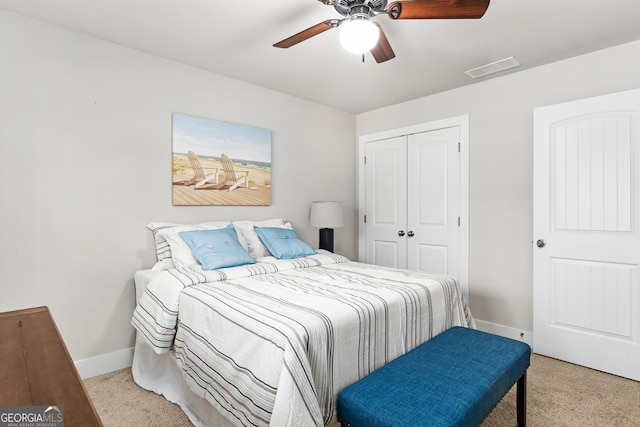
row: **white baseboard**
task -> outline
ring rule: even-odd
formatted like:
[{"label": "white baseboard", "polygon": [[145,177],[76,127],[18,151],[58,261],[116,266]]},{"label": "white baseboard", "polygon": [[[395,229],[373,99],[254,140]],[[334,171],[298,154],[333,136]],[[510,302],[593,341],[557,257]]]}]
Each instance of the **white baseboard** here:
[{"label": "white baseboard", "polygon": [[75,365],[82,379],[90,378],[96,376],[106,373],[130,367],[132,364],[134,348],[132,347],[126,349],[86,359],[75,361]]},{"label": "white baseboard", "polygon": [[491,333],[513,339],[525,342],[530,346],[533,347],[533,338],[532,331],[528,331],[523,329],[519,329],[510,327],[481,320],[475,319],[476,324],[479,330]]}]

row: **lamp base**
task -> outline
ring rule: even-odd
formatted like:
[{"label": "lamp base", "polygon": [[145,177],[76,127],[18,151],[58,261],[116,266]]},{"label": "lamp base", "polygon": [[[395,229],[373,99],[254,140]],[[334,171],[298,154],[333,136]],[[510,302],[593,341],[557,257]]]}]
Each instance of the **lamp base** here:
[{"label": "lamp base", "polygon": [[333,252],[334,248],[333,242],[334,240],[333,235],[334,237],[334,230],[330,228],[321,228],[319,231],[319,248],[332,252]]}]

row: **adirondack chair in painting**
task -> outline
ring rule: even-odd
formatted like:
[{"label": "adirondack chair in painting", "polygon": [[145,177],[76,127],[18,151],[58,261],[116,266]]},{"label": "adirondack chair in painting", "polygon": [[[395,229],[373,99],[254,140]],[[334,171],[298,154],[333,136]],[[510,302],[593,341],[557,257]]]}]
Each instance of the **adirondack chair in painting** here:
[{"label": "adirondack chair in painting", "polygon": [[218,182],[218,172],[219,168],[206,168],[202,167],[198,158],[194,152],[190,151],[188,153],[188,158],[192,169],[195,175],[189,180],[173,183],[177,185],[191,185],[195,184],[195,188],[199,188],[208,183],[217,184]]},{"label": "adirondack chair in painting", "polygon": [[235,171],[233,164],[233,162],[229,159],[227,155],[223,153],[221,156],[222,169],[224,170],[225,179],[221,186],[230,185],[228,191],[230,192],[236,189],[240,184],[244,184],[244,187],[249,188],[249,171]]}]

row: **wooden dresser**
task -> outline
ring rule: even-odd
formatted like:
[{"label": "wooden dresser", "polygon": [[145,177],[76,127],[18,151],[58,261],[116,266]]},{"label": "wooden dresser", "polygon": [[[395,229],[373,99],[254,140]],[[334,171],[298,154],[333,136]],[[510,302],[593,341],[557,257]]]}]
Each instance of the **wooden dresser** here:
[{"label": "wooden dresser", "polygon": [[64,427],[76,426],[81,427],[103,426],[101,421],[88,395],[81,379],[47,307],[38,307],[10,312],[0,313],[0,379],[0,406],[62,406],[64,410]]}]

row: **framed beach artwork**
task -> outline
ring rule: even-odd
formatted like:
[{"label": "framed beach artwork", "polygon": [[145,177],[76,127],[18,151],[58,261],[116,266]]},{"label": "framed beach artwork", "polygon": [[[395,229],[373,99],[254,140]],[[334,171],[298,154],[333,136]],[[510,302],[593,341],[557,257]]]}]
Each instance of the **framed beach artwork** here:
[{"label": "framed beach artwork", "polygon": [[172,116],[172,197],[174,206],[198,206],[229,205],[265,206],[271,204],[271,131],[259,128],[175,113]]}]

